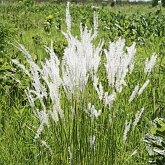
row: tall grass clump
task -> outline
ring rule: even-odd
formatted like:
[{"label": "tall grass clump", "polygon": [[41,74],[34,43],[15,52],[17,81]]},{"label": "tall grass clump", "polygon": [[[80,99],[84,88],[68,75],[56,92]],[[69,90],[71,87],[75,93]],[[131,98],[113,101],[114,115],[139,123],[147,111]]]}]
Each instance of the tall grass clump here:
[{"label": "tall grass clump", "polygon": [[67,31],[63,33],[68,43],[64,51],[62,60],[59,60],[53,48],[53,42],[50,47],[44,48],[49,55],[49,58],[40,63],[35,62],[30,54],[23,45],[16,46],[24,55],[26,62],[13,59],[12,62],[22,69],[31,82],[25,91],[30,105],[38,121],[38,127],[34,136],[35,141],[39,141],[47,150],[48,154],[51,153],[51,158],[54,164],[135,164],[140,164],[144,162],[143,158],[145,154],[143,142],[141,139],[145,133],[145,128],[143,128],[143,116],[147,110],[149,94],[151,86],[150,79],[150,75],[155,64],[157,55],[153,54],[152,58],[146,60],[144,70],[139,71],[135,70],[136,45],[134,42],[130,47],[126,46],[125,40],[121,38],[109,43],[108,49],[103,49],[103,43],[102,39],[97,45],[93,43],[98,34],[98,16],[94,12],[94,28],[89,31],[88,26],[80,25],[80,38],[73,36],[71,32],[71,18],[69,10],[69,2],[66,9],[66,17]]}]

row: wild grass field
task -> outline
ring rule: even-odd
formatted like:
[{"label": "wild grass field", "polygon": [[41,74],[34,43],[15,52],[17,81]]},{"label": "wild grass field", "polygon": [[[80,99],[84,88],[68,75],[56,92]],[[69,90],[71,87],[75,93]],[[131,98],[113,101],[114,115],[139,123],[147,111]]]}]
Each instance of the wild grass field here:
[{"label": "wild grass field", "polygon": [[145,165],[149,164],[164,165],[165,161],[165,67],[165,9],[160,5],[152,9],[151,4],[120,4],[114,7],[98,4],[89,3],[85,4],[49,3],[36,3],[26,0],[13,3],[0,3],[0,165],[70,165]]}]

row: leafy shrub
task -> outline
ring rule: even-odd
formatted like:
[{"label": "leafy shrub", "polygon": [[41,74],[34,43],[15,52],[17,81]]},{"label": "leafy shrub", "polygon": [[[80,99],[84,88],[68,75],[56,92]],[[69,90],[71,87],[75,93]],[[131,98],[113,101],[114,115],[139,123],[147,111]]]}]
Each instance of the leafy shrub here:
[{"label": "leafy shrub", "polygon": [[153,0],[152,3],[153,8],[154,7],[158,5],[158,0]]},{"label": "leafy shrub", "polygon": [[34,0],[22,0],[23,5],[27,7],[32,7],[34,4]]},{"label": "leafy shrub", "polygon": [[148,161],[152,164],[158,165],[162,165],[165,161],[165,119],[163,118],[157,118],[152,122],[151,129],[150,133],[146,134],[145,138],[144,139],[146,143],[146,148],[147,146],[148,153],[150,157],[150,161]]},{"label": "leafy shrub", "polygon": [[161,0],[162,6],[165,7],[165,0]]}]

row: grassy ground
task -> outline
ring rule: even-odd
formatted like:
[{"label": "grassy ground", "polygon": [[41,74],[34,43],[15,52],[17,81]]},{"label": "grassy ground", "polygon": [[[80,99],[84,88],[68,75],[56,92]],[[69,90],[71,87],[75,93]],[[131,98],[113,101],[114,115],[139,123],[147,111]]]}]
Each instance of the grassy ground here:
[{"label": "grassy ground", "polygon": [[[150,121],[157,117],[164,117],[164,109],[165,105],[164,92],[165,87],[164,82],[165,75],[164,74],[164,43],[165,45],[164,37],[165,31],[164,22],[165,8],[160,9],[160,6],[152,9],[150,4],[130,5],[120,5],[113,8],[106,6],[98,6],[98,9],[92,9],[91,5],[71,5],[70,11],[72,18],[72,33],[79,36],[79,26],[80,22],[86,24],[91,28],[93,25],[93,10],[97,10],[99,19],[98,36],[94,43],[96,45],[100,39],[104,39],[104,48],[107,48],[110,40],[114,41],[116,37],[120,36],[126,39],[126,44],[130,45],[133,41],[137,42],[137,51],[135,61],[135,68],[134,73],[127,77],[127,86],[121,94],[118,94],[117,99],[112,108],[104,109],[105,113],[96,121],[92,121],[83,111],[86,107],[89,100],[95,105],[97,109],[102,108],[102,103],[98,101],[96,91],[92,90],[92,85],[89,83],[85,92],[79,99],[75,98],[69,102],[64,95],[61,99],[61,105],[68,117],[65,122],[62,120],[57,124],[50,120],[50,127],[45,128],[39,139],[35,140],[34,139],[39,123],[28,103],[24,90],[29,86],[29,80],[23,72],[10,61],[14,58],[21,59],[26,63],[22,53],[11,44],[17,45],[16,42],[24,44],[26,48],[30,51],[34,59],[39,65],[48,55],[44,50],[44,45],[49,46],[52,39],[54,46],[54,50],[60,59],[62,59],[64,49],[68,44],[61,31],[66,31],[65,14],[66,4],[59,5],[46,3],[39,4],[35,4],[31,6],[25,6],[25,4],[16,3],[14,4],[0,4],[0,33],[1,37],[0,46],[0,101],[0,164],[4,165],[15,164],[22,165],[43,164],[62,165],[69,164],[78,165],[82,164],[97,165],[105,164],[124,165],[148,165],[148,156],[145,145],[143,141],[144,136],[149,130],[149,125]],[[132,128],[128,135],[128,140],[123,143],[124,124],[126,120],[134,120],[136,112],[140,110],[142,107],[146,107],[144,113],[136,128]],[[128,99],[137,82],[141,85],[148,79],[150,79],[150,84],[143,95],[136,99],[133,103],[129,104]],[[153,73],[147,76],[144,75],[143,70],[146,57],[150,57],[154,51],[158,54],[158,60]],[[112,91],[106,86],[105,73],[105,69],[101,68],[99,72],[100,78],[106,89]],[[70,106],[74,106],[78,113],[77,120],[69,114]],[[95,147],[91,148],[89,140],[92,135],[96,136],[96,142]],[[45,140],[50,146],[51,150],[43,145],[41,140]],[[21,81],[21,84],[15,81],[14,77]],[[137,149],[137,154],[133,155],[131,154]]]}]

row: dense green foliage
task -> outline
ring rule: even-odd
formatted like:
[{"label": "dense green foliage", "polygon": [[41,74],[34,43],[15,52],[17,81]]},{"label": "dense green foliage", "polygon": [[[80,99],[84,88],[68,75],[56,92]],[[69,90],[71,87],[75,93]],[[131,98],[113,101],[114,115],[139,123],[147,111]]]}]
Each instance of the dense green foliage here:
[{"label": "dense green foliage", "polygon": [[157,164],[161,165],[163,161],[164,163],[165,161],[165,120],[162,118],[156,118],[151,125],[151,130],[149,135],[148,133],[145,137],[145,141],[147,144],[147,149],[150,156],[150,162],[153,164]]},{"label": "dense green foliage", "polygon": [[[11,44],[17,45],[17,43],[24,44],[27,49],[31,52],[35,61],[39,64],[48,56],[44,50],[44,46],[49,46],[52,39],[54,50],[60,59],[62,58],[64,49],[67,43],[61,31],[66,31],[65,14],[66,4],[59,5],[46,3],[38,4],[28,2],[25,6],[25,1],[12,4],[0,4],[0,103],[0,164],[4,165],[13,164],[58,164],[62,165],[69,164],[70,153],[68,147],[74,148],[73,155],[73,165],[79,164],[100,165],[100,164],[147,165],[149,158],[143,139],[144,135],[148,132],[149,122],[157,117],[164,117],[165,98],[164,95],[165,87],[164,83],[165,75],[165,62],[164,58],[165,52],[165,23],[165,10],[158,7],[154,9],[147,5],[131,6],[132,5],[119,6],[112,8],[108,6],[98,6],[94,7],[90,4],[86,5],[72,4],[70,10],[72,17],[72,33],[79,36],[79,26],[80,22],[89,27],[93,27],[93,12],[97,10],[99,19],[98,37],[95,41],[96,45],[100,39],[104,39],[104,47],[107,48],[109,41],[113,41],[120,36],[126,39],[127,45],[130,45],[133,41],[137,42],[137,50],[135,70],[131,76],[127,78],[128,85],[124,93],[117,95],[119,101],[114,104],[111,117],[114,122],[109,122],[109,116],[104,115],[93,123],[90,118],[85,116],[82,109],[86,107],[83,99],[87,100],[88,98],[94,102],[97,108],[100,108],[101,103],[97,101],[96,93],[91,93],[91,83],[83,97],[77,100],[73,98],[73,104],[79,112],[79,117],[78,124],[73,118],[69,118],[70,124],[60,121],[57,125],[51,122],[51,127],[45,129],[39,140],[34,141],[34,137],[39,124],[30,107],[24,91],[29,84],[29,80],[23,72],[15,65],[11,61],[11,59],[20,59],[26,64],[25,60],[21,52]],[[123,143],[122,139],[125,121],[130,119],[134,120],[135,114],[143,105],[146,109],[138,126],[130,131],[127,142]],[[128,99],[137,82],[141,85],[149,77],[151,82],[144,94],[133,103],[129,104]],[[145,58],[150,56],[154,52],[158,53],[158,61],[153,73],[146,76],[143,73]],[[92,135],[95,134],[99,142],[95,149],[90,147],[88,135]],[[49,149],[42,146],[41,141],[42,139],[46,140],[53,150],[51,155]],[[70,103],[64,99],[62,101],[63,108],[69,111]],[[106,81],[103,76],[105,71],[100,67],[101,80],[106,88]],[[138,153],[132,156],[132,152],[137,149]]]}]

